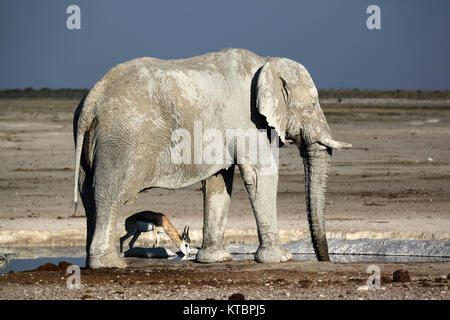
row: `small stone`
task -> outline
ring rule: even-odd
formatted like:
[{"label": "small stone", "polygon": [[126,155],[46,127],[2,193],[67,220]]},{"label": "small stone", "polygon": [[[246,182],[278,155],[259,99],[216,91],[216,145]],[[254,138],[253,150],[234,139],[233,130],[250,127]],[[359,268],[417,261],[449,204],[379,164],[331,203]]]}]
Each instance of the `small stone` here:
[{"label": "small stone", "polygon": [[381,278],[381,284],[391,283],[392,282],[392,278],[386,275],[382,275]]},{"label": "small stone", "polygon": [[308,280],[299,280],[298,283],[301,288],[306,289],[304,288],[309,288],[311,284],[312,283]]},{"label": "small stone", "polygon": [[359,286],[357,289],[357,291],[368,291],[369,289],[370,288],[366,285],[362,285],[364,286]]},{"label": "small stone", "polygon": [[393,274],[393,282],[411,282],[411,280],[408,271],[403,269],[398,269],[400,270],[396,270]]},{"label": "small stone", "polygon": [[229,300],[245,300],[245,298],[243,294],[241,293],[235,293],[231,295],[230,294]]}]

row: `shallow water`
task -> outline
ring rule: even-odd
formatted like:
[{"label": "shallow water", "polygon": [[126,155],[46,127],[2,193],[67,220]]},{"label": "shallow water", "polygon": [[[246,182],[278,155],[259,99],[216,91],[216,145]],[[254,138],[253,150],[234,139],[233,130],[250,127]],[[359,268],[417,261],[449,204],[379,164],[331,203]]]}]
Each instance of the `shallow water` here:
[{"label": "shallow water", "polygon": [[[60,262],[66,262],[83,267],[85,266],[85,257],[42,257],[34,259],[16,259],[10,260],[6,268],[0,270],[0,274],[12,271],[17,272],[32,270],[47,263],[52,263],[56,265]],[[441,261],[446,262],[450,262],[450,258],[428,257],[395,256],[354,255],[331,255],[330,258],[333,262],[412,262],[436,262]],[[314,254],[293,254],[293,259],[299,261],[316,260]],[[253,260],[253,254],[248,253],[232,254],[234,260],[242,261],[243,260]],[[184,259],[178,257],[162,258],[157,260],[169,263],[175,263],[180,262]],[[194,260],[196,256],[191,256],[188,260]]]},{"label": "shallow water", "polygon": [[[331,261],[336,262],[395,262],[399,263],[408,262],[450,262],[450,258],[432,257],[401,256],[391,256],[369,255],[348,255],[330,254]],[[300,261],[306,261],[310,260],[315,261],[316,259],[314,254],[293,254],[293,260]],[[253,254],[244,253],[246,254],[232,254],[234,260],[253,260]]]},{"label": "shallow water", "polygon": [[[344,240],[329,239],[330,259],[335,262],[450,262],[450,242],[442,241],[423,241],[376,239]],[[58,264],[63,261],[83,267],[85,266],[85,248],[75,247],[16,247],[3,250],[0,254],[7,254],[9,262],[6,267],[0,268],[0,273],[6,273],[10,271],[18,272],[29,270],[33,270],[46,263]],[[310,241],[306,239],[284,245],[293,255],[293,259],[299,261],[316,260]],[[253,254],[259,245],[253,244],[230,244],[225,247],[232,255],[235,260],[253,260]],[[169,263],[175,263],[185,260],[178,256],[173,256],[166,258],[161,258],[157,260]],[[191,255],[188,260],[194,260],[196,255]],[[144,250],[151,251],[156,249],[140,248]]]},{"label": "shallow water", "polygon": [[0,269],[0,274],[7,273],[11,271],[18,272],[32,270],[47,263],[52,263],[56,265],[60,262],[66,262],[83,267],[85,264],[85,257],[80,258],[68,257],[42,257],[35,259],[18,259],[10,260],[6,267],[7,268]]}]

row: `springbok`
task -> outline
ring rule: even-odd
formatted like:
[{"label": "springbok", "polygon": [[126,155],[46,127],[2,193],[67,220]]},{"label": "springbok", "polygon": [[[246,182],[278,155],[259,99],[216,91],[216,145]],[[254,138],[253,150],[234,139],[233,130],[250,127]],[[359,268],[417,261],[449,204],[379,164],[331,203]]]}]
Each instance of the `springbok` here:
[{"label": "springbok", "polygon": [[189,256],[190,252],[190,246],[189,227],[185,226],[184,230],[181,236],[179,234],[167,217],[162,213],[150,211],[142,211],[132,215],[125,220],[125,229],[127,233],[120,238],[120,252],[123,252],[123,242],[130,237],[133,236],[133,237],[129,244],[129,248],[132,249],[139,236],[143,232],[154,231],[154,242],[153,246],[154,248],[159,246],[160,234],[165,233],[167,234],[185,256]]}]

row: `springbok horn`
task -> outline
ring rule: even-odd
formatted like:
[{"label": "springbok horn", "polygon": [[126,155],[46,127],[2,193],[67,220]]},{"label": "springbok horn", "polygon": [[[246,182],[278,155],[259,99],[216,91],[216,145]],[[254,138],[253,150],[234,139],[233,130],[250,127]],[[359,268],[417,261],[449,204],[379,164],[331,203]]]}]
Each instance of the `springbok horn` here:
[{"label": "springbok horn", "polygon": [[353,147],[351,146],[353,145],[348,143],[336,141],[330,138],[324,138],[318,141],[320,143],[330,148],[335,149],[345,149]]}]

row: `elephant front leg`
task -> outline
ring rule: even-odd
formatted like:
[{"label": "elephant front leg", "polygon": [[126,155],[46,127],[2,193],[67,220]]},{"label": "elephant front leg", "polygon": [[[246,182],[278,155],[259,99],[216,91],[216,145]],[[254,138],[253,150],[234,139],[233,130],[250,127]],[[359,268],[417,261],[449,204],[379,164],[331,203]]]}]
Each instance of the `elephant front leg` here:
[{"label": "elephant front leg", "polygon": [[280,245],[277,223],[276,205],[278,174],[265,174],[261,169],[256,166],[250,165],[239,165],[240,171],[246,187],[255,216],[258,230],[258,236],[260,245],[255,254],[255,260],[259,262],[284,262],[292,259],[292,254]]},{"label": "elephant front leg", "polygon": [[204,209],[203,242],[202,247],[197,254],[196,258],[198,262],[207,263],[219,262],[232,260],[232,256],[224,249],[224,233],[227,220],[232,188],[234,173],[234,166],[228,169],[225,169],[203,181]]}]

